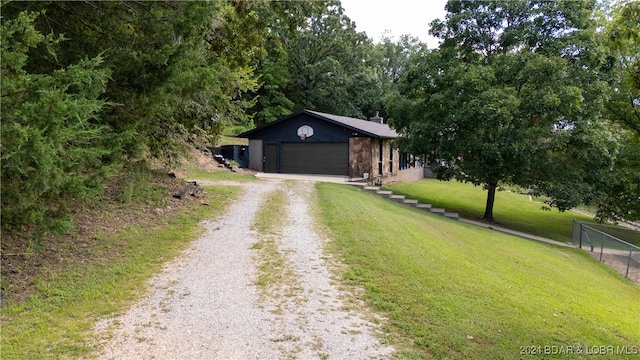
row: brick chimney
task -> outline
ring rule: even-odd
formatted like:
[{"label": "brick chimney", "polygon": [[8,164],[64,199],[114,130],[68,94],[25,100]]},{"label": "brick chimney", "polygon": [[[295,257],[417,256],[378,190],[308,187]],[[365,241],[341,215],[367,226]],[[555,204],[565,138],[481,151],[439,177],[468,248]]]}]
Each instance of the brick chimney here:
[{"label": "brick chimney", "polygon": [[374,117],[370,117],[369,120],[370,121],[375,122],[381,124],[383,124],[384,119],[383,118],[379,116],[379,112],[377,111]]}]

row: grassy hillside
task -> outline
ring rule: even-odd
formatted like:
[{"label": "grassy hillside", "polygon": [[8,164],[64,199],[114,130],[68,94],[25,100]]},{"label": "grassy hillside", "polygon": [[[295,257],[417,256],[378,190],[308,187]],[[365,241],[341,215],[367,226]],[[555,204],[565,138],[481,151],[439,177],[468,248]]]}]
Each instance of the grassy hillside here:
[{"label": "grassy hillside", "polygon": [[[511,229],[564,242],[571,242],[573,218],[578,221],[593,222],[593,218],[570,211],[560,212],[555,208],[548,211],[541,210],[542,206],[540,199],[534,198],[532,202],[527,195],[509,191],[497,191],[494,209],[494,218],[498,225]],[[468,183],[462,183],[455,181],[441,181],[434,179],[427,179],[416,182],[394,184],[384,187],[396,193],[403,194],[424,203],[429,203],[436,207],[444,207],[447,211],[458,212],[462,217],[474,220],[480,219],[484,214],[487,192],[481,188]]]},{"label": "grassy hillside", "polygon": [[[620,346],[632,353],[640,343],[640,289],[579,250],[552,246],[507,235],[446,219],[379,198],[355,188],[332,184],[319,184],[317,210],[332,239],[329,249],[347,264],[343,279],[365,288],[364,296],[374,309],[388,316],[388,329],[403,358],[466,358],[473,359],[528,358],[531,352],[544,352],[547,345],[550,352],[571,346],[575,354],[581,346],[583,357],[589,358],[594,346]],[[597,359],[621,357],[616,348],[611,354],[597,355]],[[565,354],[559,358],[579,358],[578,355]]]}]

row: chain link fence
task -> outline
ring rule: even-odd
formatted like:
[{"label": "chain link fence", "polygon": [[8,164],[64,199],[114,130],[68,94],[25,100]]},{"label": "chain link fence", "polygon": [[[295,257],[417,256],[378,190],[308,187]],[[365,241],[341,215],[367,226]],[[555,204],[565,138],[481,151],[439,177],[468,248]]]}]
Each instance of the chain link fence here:
[{"label": "chain link fence", "polygon": [[[600,224],[594,224],[579,222],[574,220],[573,225],[573,235],[572,242],[580,248],[587,251],[598,260],[606,264],[619,273],[637,284],[640,284],[640,247],[629,242],[621,239],[619,237],[626,237],[623,231],[630,231],[628,240],[640,238],[640,233],[630,229],[628,230],[617,227],[611,227]],[[615,233],[618,237],[611,235],[611,233]]]}]

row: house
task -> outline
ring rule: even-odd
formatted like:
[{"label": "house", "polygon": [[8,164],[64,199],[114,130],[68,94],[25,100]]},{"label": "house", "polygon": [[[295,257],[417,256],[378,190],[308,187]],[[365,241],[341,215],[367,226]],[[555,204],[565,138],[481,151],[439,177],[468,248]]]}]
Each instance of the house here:
[{"label": "house", "polygon": [[378,116],[372,117],[370,121],[307,110],[302,110],[265,125],[238,135],[239,138],[249,138],[249,169],[269,173],[342,175],[352,180],[365,180],[371,183],[386,183],[397,181],[417,180],[422,177],[422,169],[409,166],[407,162],[400,164],[400,160],[409,158],[401,155],[391,142],[399,135]]}]

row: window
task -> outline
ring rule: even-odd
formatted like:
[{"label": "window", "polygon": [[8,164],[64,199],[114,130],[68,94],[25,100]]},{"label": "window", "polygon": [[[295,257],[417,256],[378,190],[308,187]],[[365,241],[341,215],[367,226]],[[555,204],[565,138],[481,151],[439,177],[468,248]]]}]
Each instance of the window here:
[{"label": "window", "polygon": [[378,170],[378,174],[381,175],[382,175],[383,171],[383,144],[381,139],[378,140],[379,144],[379,153]]},{"label": "window", "polygon": [[389,147],[389,173],[393,173],[393,150],[390,144],[389,143],[388,149]]}]

